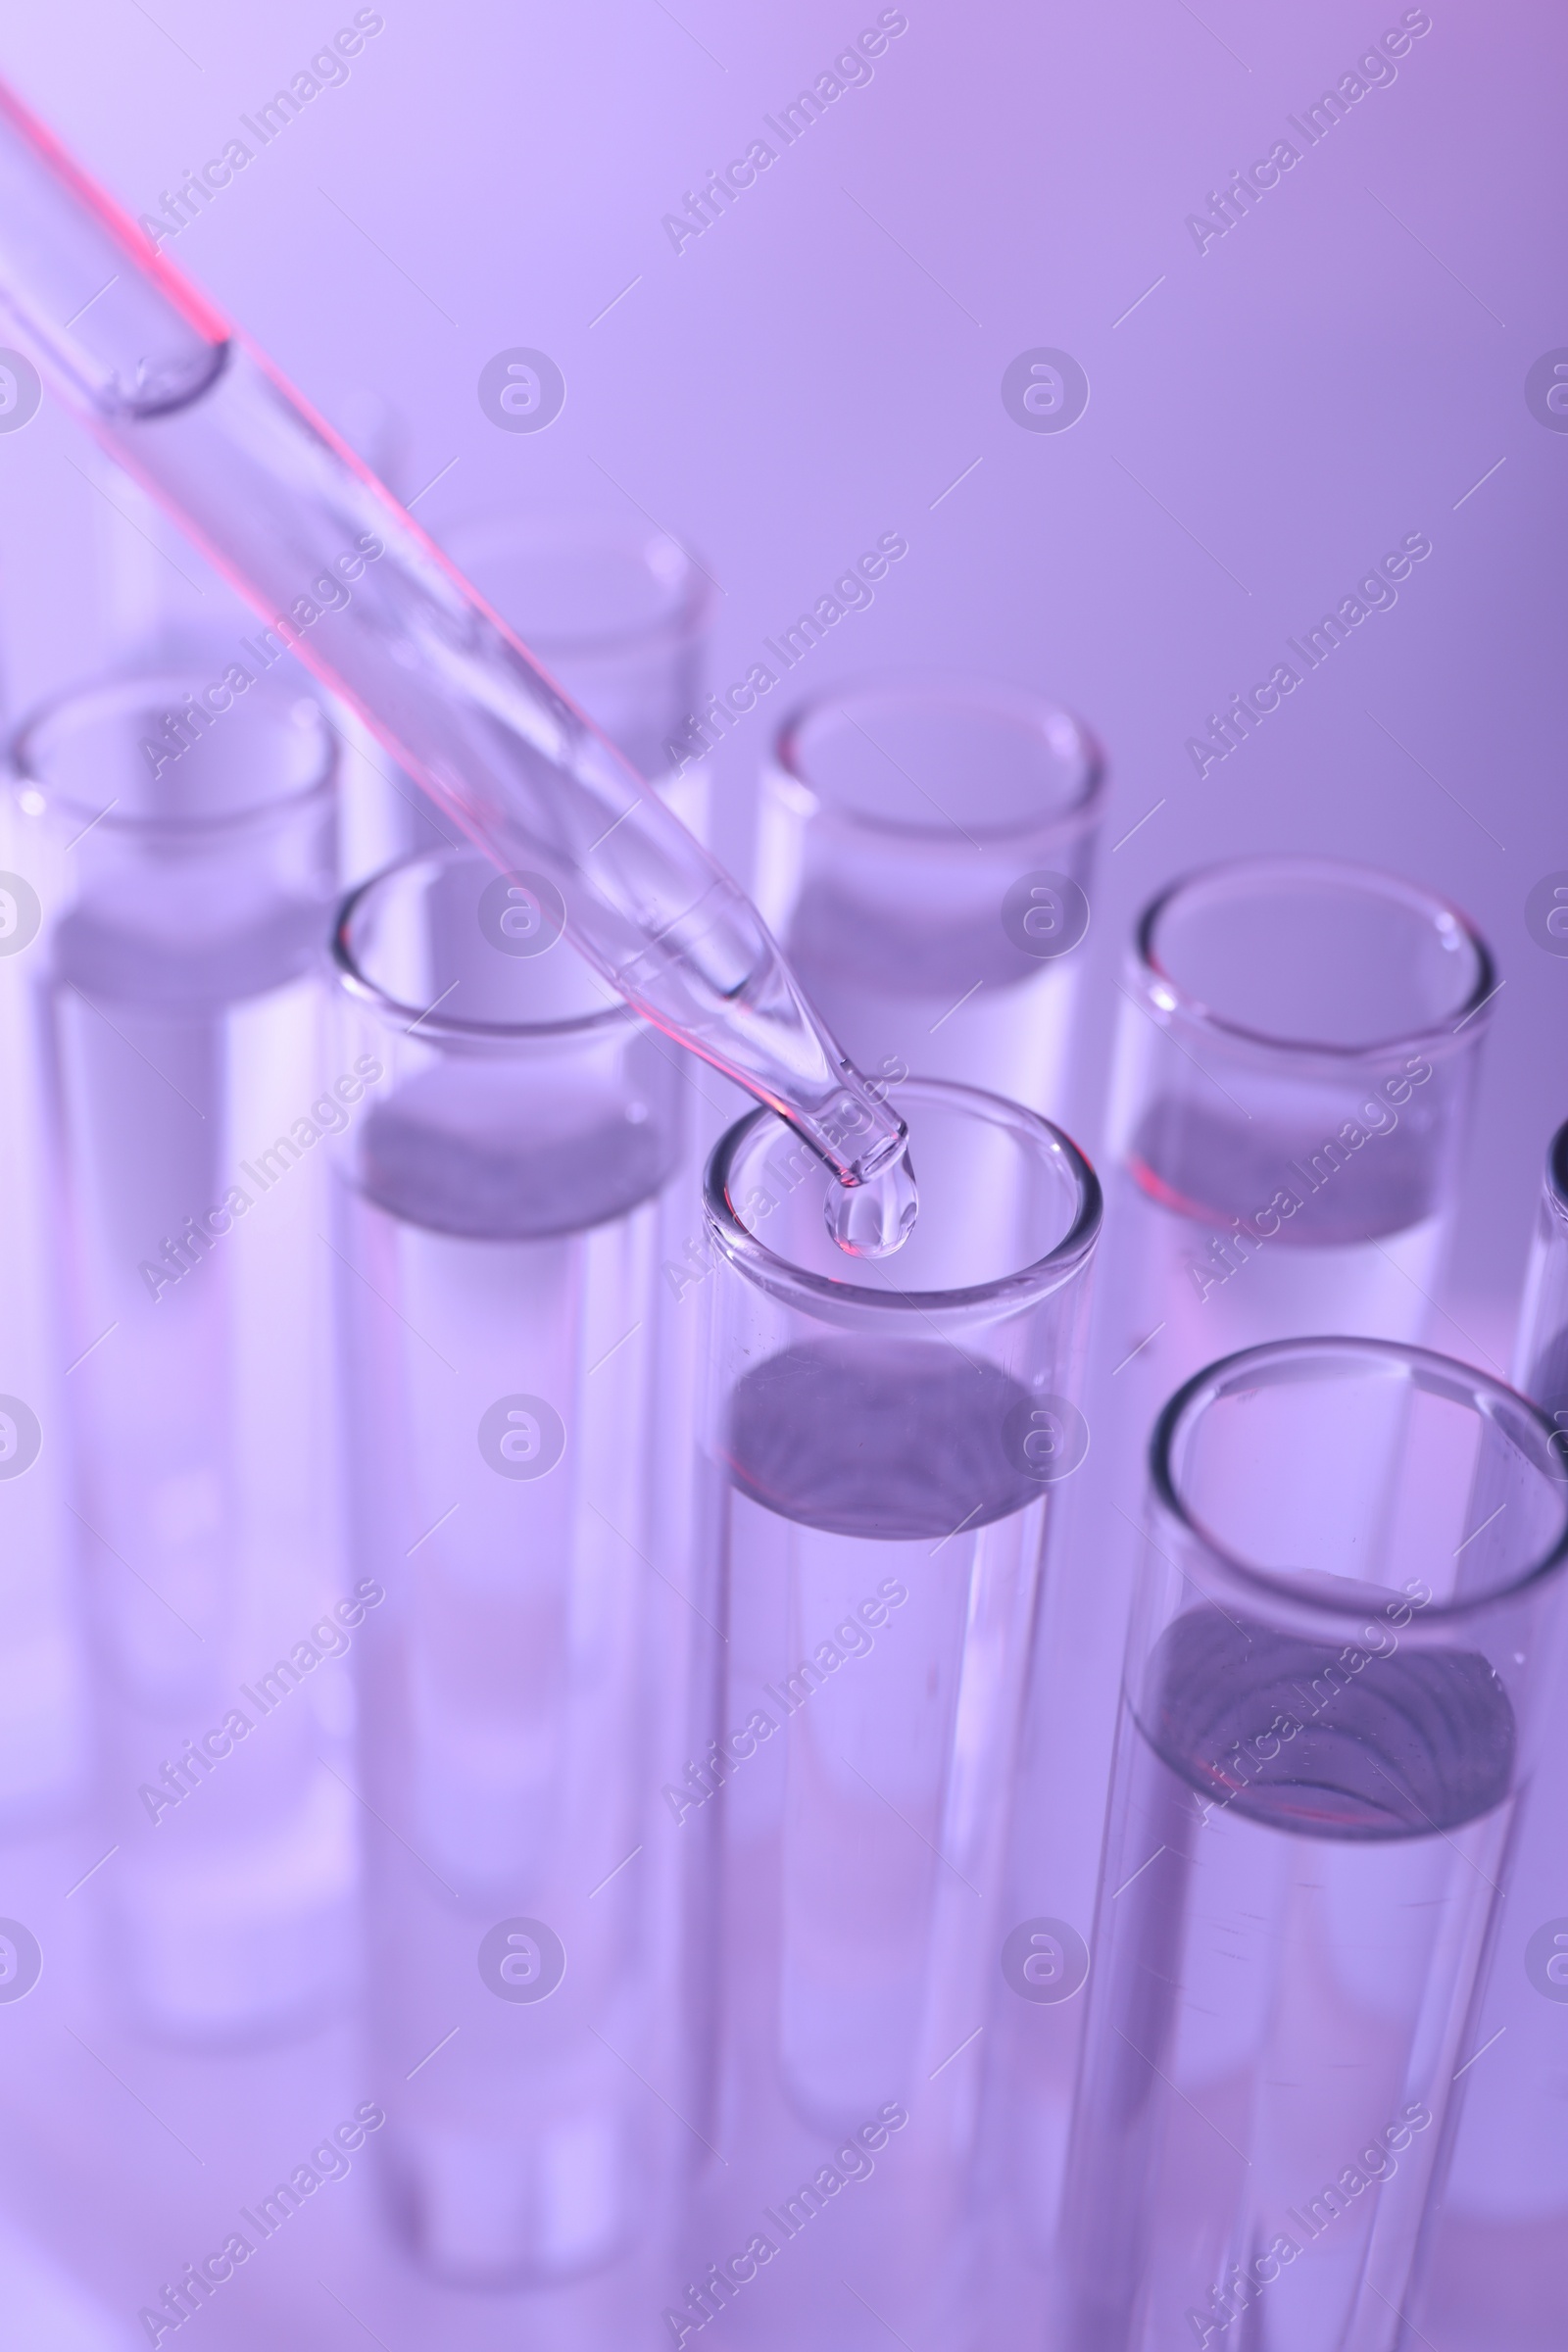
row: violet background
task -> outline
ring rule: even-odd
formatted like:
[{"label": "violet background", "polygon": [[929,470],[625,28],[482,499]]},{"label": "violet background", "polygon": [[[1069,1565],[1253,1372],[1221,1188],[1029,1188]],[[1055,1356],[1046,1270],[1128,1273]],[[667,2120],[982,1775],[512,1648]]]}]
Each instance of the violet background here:
[{"label": "violet background", "polygon": [[[1056,693],[1102,732],[1116,775],[1090,941],[1096,976],[1074,1127],[1093,1150],[1114,969],[1132,913],[1165,877],[1212,858],[1282,846],[1382,861],[1455,896],[1491,938],[1506,982],[1488,1054],[1453,1283],[1500,1341],[1517,1288],[1544,1143],[1568,1097],[1559,1012],[1568,972],[1524,931],[1528,888],[1567,859],[1558,810],[1562,725],[1552,680],[1564,600],[1558,514],[1568,447],[1526,410],[1524,373],[1564,327],[1558,102],[1568,31],[1544,9],[1434,10],[1432,32],[1234,229],[1200,255],[1184,220],[1401,17],[1399,7],[1120,6],[1092,12],[912,7],[907,33],[708,232],[675,254],[660,222],[878,14],[814,0],[787,11],[608,0],[580,12],[391,5],[383,33],[168,248],[326,412],[360,386],[383,390],[407,418],[413,482],[457,463],[419,512],[431,523],[507,499],[542,512],[655,517],[686,537],[719,582],[712,679],[729,681],[883,529],[904,530],[912,552],[718,753],[720,845],[745,871],[748,802],[766,723],[799,695],[882,662],[968,666]],[[255,15],[163,0],[157,11],[64,1],[6,31],[6,73],[134,213],[210,155],[354,13],[289,1]],[[24,705],[101,657],[103,539],[128,533],[86,481],[77,430],[49,405],[21,437],[0,438],[1,622],[10,698]],[[1421,529],[1434,555],[1244,747],[1200,782],[1184,743],[1408,531]],[[1001,406],[1004,367],[1033,345],[1065,347],[1089,372],[1089,410],[1066,434],[1025,433]],[[549,351],[566,375],[566,407],[545,433],[501,433],[478,408],[479,368],[516,343]]]},{"label": "violet background", "polygon": [[[1282,12],[1238,0],[971,11],[910,0],[908,32],[711,229],[675,254],[660,222],[879,13],[839,0],[763,11],[701,0],[602,0],[571,11],[386,1],[384,32],[169,249],[328,415],[366,386],[385,392],[407,420],[410,482],[444,476],[418,514],[432,525],[496,504],[671,526],[718,580],[711,682],[731,680],[883,530],[904,531],[911,552],[716,754],[719,851],[749,872],[751,793],[768,726],[800,696],[882,663],[970,668],[1057,694],[1102,734],[1115,777],[1098,875],[1073,1131],[1096,1153],[1118,959],[1135,910],[1171,875],[1213,858],[1282,848],[1384,863],[1453,896],[1481,925],[1506,978],[1485,1058],[1449,1297],[1434,1345],[1506,1359],[1546,1139],[1568,1109],[1567,966],[1527,934],[1526,894],[1568,858],[1562,800],[1563,489],[1568,444],[1526,409],[1526,369],[1568,336],[1560,153],[1567,27],[1540,6],[1432,7],[1433,29],[1241,224],[1200,256],[1184,221],[1402,15],[1372,0]],[[60,0],[5,25],[0,70],[134,215],[223,144],[355,12],[306,0],[242,13],[198,0]],[[11,710],[100,667],[115,650],[114,580],[155,562],[106,503],[88,445],[50,400],[24,432],[0,436],[0,668]],[[1404,534],[1421,529],[1434,554],[1241,749],[1200,782],[1183,745],[1232,693],[1253,683]],[[58,2094],[77,2104],[103,2287],[119,2309],[215,2238],[172,2172],[168,2244],[155,2252],[116,2208],[109,2141],[131,2113],[74,2052]],[[565,373],[566,407],[542,434],[497,431],[475,398],[483,364],[513,344],[544,348]],[[1062,346],[1088,370],[1090,407],[1066,434],[1025,433],[1002,407],[1003,368],[1034,345]],[[316,2045],[240,2068],[258,2100],[299,2100],[299,2144],[365,2095]],[[318,2216],[265,2291],[274,2318],[311,2293],[302,2342],[360,2340],[308,2284],[329,2242]],[[201,2097],[198,2060],[160,2060],[160,2080]],[[335,2230],[366,2196],[364,2172],[332,2191]],[[2,2168],[14,2215],[29,2198],[15,2157]]]}]

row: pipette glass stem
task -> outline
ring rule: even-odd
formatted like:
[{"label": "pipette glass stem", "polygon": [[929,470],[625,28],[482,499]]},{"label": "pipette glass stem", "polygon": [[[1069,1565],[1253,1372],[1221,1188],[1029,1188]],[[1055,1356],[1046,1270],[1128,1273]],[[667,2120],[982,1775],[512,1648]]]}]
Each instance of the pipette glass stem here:
[{"label": "pipette glass stem", "polygon": [[[751,901],[549,678],[377,480],[261,356],[233,331],[0,86],[0,306],[20,344],[111,455],[157,497],[281,641],[361,715],[395,759],[504,871],[525,873],[577,949],[638,1012],[779,1112],[852,1188],[892,1167],[903,1152],[904,1124],[846,1059],[803,995]],[[215,714],[249,682],[244,641],[208,696]]]}]

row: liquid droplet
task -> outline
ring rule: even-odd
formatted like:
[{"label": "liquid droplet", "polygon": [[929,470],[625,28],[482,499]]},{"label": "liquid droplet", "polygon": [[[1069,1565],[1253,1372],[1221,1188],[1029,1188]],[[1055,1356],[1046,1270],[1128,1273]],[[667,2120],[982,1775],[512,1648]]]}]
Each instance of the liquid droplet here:
[{"label": "liquid droplet", "polygon": [[847,1255],[880,1259],[900,1250],[912,1230],[918,1210],[918,1197],[908,1153],[906,1150],[894,1161],[864,1182],[854,1187],[830,1185],[825,1204],[826,1223],[834,1242]]}]

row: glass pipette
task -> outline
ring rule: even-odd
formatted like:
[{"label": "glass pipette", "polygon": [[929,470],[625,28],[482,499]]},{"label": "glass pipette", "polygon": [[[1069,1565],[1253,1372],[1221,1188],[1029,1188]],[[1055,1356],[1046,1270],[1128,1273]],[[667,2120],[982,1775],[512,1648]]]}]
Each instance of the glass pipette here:
[{"label": "glass pipette", "polygon": [[[883,1255],[904,1241],[916,1209],[903,1122],[845,1057],[805,997],[748,897],[541,669],[372,474],[0,84],[0,311],[42,374],[119,464],[142,482],[308,666],[359,713],[396,759],[504,872],[532,874],[558,893],[569,940],[638,1012],[772,1107],[816,1151],[839,1180],[826,1204],[834,1237],[855,1254]],[[209,721],[234,681],[210,687]]]}]

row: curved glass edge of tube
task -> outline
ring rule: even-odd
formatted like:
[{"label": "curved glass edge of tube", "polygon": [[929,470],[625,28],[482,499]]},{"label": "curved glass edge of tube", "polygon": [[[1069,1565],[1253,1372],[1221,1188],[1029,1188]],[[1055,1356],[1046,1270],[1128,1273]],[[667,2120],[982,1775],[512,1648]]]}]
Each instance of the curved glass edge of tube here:
[{"label": "curved glass edge of tube", "polygon": [[[1160,1027],[1181,1025],[1190,1035],[1206,1038],[1239,1056],[1289,1066],[1303,1075],[1340,1076],[1381,1069],[1390,1057],[1405,1053],[1457,1058],[1490,1027],[1489,1005],[1498,987],[1495,959],[1486,940],[1460,906],[1421,885],[1381,868],[1330,858],[1265,855],[1196,868],[1167,883],[1138,915],[1127,958],[1127,975],[1145,1008]],[[1368,1045],[1346,1046],[1253,1031],[1217,1013],[1161,967],[1155,948],[1156,927],[1177,900],[1197,887],[1227,881],[1262,883],[1276,877],[1332,883],[1418,906],[1458,929],[1475,959],[1475,978],[1464,1000],[1439,1018],[1406,1025]]]},{"label": "curved glass edge of tube", "polygon": [[1412,1384],[1493,1420],[1544,1480],[1561,1490],[1561,1527],[1550,1548],[1494,1589],[1452,1601],[1433,1600],[1422,1605],[1422,1630],[1433,1633],[1519,1601],[1568,1566],[1568,1464],[1555,1443],[1557,1433],[1539,1405],[1513,1388],[1455,1358],[1403,1343],[1345,1335],[1269,1342],[1226,1356],[1194,1375],[1167,1400],[1151,1434],[1148,1455],[1151,1497],[1163,1531],[1183,1541],[1187,1557],[1201,1562],[1205,1598],[1227,1600],[1275,1622],[1321,1635],[1329,1627],[1353,1630],[1365,1615],[1362,1598],[1340,1600],[1317,1585],[1255,1564],[1231,1551],[1187,1506],[1173,1463],[1176,1446],[1203,1409],[1277,1367],[1282,1377],[1313,1378],[1312,1365],[1376,1368],[1403,1374]]},{"label": "curved glass edge of tube", "polygon": [[903,1315],[912,1323],[990,1312],[1006,1313],[1038,1303],[1077,1275],[1093,1255],[1101,1230],[1104,1202],[1100,1181],[1086,1155],[1062,1129],[1026,1107],[981,1090],[943,1081],[910,1080],[908,1090],[928,1087],[992,1118],[1004,1112],[1008,1123],[1031,1132],[1071,1178],[1077,1203],[1066,1233],[1035,1262],[984,1283],[947,1291],[924,1292],[872,1289],[816,1275],[767,1248],[739,1215],[730,1194],[730,1181],[739,1155],[772,1114],[765,1105],[743,1115],[721,1136],[710,1156],[703,1180],[704,1222],[728,1265],[769,1296],[807,1315],[888,1328]]}]

